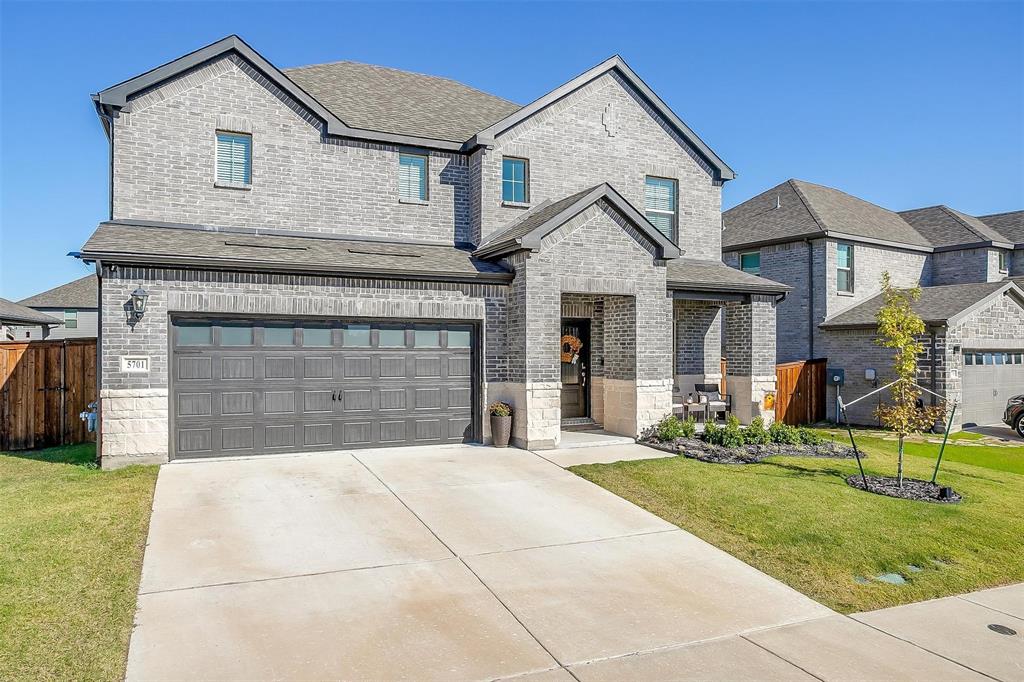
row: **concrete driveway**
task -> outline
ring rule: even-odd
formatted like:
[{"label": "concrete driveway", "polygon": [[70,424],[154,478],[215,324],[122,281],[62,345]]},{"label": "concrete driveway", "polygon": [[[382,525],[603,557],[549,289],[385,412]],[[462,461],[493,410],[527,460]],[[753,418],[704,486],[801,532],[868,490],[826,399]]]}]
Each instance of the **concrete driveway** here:
[{"label": "concrete driveway", "polygon": [[813,639],[825,665],[846,672],[871,649],[886,653],[871,677],[893,677],[901,669],[946,679],[971,678],[971,671],[833,612],[699,539],[528,451],[459,446],[348,452],[238,460],[176,463],[163,467],[159,477],[128,664],[128,680],[193,679],[520,679],[524,680],[683,679],[811,679],[805,671],[815,667],[805,643]]}]

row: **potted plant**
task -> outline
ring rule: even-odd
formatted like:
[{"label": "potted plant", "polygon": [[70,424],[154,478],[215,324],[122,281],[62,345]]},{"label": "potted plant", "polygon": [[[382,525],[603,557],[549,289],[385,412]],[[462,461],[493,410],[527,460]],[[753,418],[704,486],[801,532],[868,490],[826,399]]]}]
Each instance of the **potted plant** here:
[{"label": "potted plant", "polygon": [[489,406],[491,432],[493,441],[493,446],[503,448],[508,446],[511,434],[512,414],[512,406],[506,402],[500,401],[496,401]]}]

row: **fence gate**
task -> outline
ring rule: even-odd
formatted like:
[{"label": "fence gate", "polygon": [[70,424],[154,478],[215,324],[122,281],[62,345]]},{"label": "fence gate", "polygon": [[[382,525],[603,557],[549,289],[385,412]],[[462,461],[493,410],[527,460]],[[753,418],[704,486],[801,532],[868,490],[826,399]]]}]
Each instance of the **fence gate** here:
[{"label": "fence gate", "polygon": [[0,343],[0,450],[30,449],[83,442],[95,440],[95,434],[88,432],[86,424],[79,419],[79,415],[96,397],[96,339],[75,339],[58,341],[38,341],[18,343]]},{"label": "fence gate", "polygon": [[826,415],[826,358],[780,364],[776,366],[777,391],[775,411],[777,420],[792,425],[812,423],[824,420]]}]

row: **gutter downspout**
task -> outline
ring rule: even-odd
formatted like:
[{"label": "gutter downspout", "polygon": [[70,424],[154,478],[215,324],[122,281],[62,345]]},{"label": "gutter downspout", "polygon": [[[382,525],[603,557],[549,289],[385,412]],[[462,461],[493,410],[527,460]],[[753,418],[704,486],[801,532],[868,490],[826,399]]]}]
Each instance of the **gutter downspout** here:
[{"label": "gutter downspout", "polygon": [[807,266],[808,268],[808,285],[807,289],[808,303],[808,348],[807,359],[815,359],[814,344],[814,322],[815,316],[814,293],[814,287],[813,248],[812,243],[807,237],[803,240],[807,244],[808,252]]},{"label": "gutter downspout", "polygon": [[95,265],[97,280],[97,320],[96,367],[96,403],[97,407],[96,424],[96,450],[97,460],[102,468],[102,423],[103,403],[101,399],[102,375],[103,307],[102,292],[103,285],[102,276],[102,261],[96,260]]}]

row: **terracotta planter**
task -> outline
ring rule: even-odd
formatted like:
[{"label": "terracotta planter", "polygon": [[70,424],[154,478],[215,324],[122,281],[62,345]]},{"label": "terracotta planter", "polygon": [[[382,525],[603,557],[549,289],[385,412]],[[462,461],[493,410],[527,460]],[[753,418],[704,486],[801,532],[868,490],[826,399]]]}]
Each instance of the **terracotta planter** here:
[{"label": "terracotta planter", "polygon": [[491,433],[494,447],[504,448],[508,446],[511,433],[512,416],[500,416],[490,415]]}]

